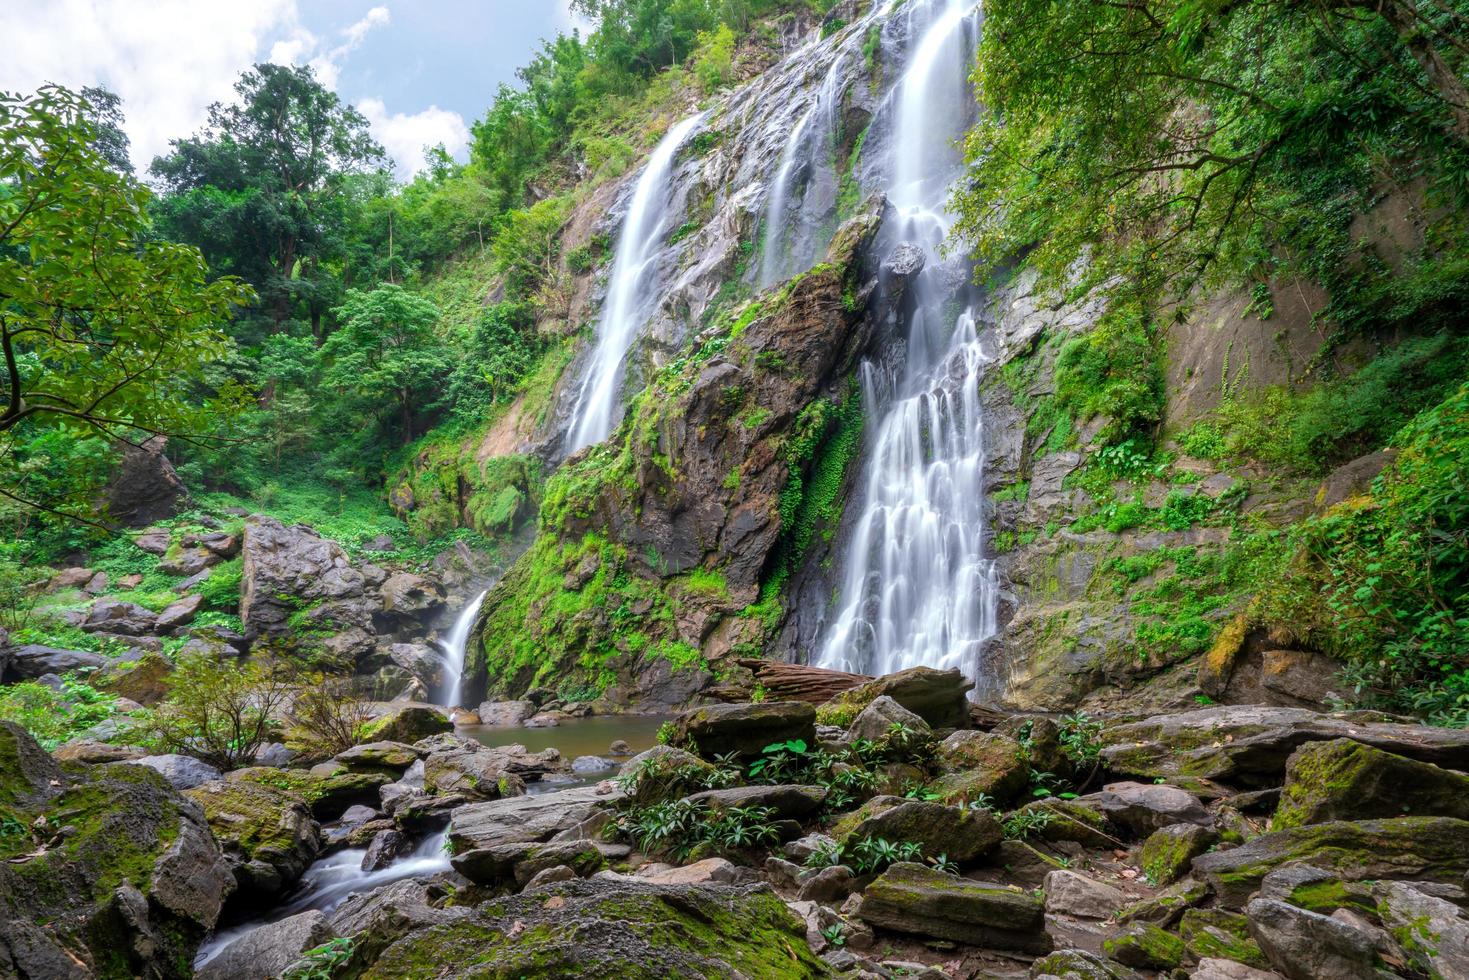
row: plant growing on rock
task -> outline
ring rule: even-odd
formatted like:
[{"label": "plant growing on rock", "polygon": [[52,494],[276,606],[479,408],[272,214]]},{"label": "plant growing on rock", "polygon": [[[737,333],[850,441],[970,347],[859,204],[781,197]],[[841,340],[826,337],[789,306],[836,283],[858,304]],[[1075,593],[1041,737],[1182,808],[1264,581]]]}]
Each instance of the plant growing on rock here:
[{"label": "plant growing on rock", "polygon": [[281,980],[333,980],[339,970],[349,962],[355,950],[355,938],[349,936],[336,938],[307,951],[281,974]]},{"label": "plant growing on rock", "polygon": [[617,823],[618,831],[630,839],[640,851],[649,854],[668,854],[681,861],[687,859],[696,848],[708,844],[720,849],[741,850],[775,842],[780,835],[772,820],[775,811],[771,808],[757,806],[713,808],[684,799],[632,807],[620,814]]},{"label": "plant growing on rock", "polygon": [[203,654],[184,658],[169,679],[169,697],[156,708],[142,733],[143,739],[162,751],[193,756],[225,771],[251,763],[258,749],[276,738],[281,727],[279,719],[296,690],[296,676],[286,663],[272,659],[255,660],[245,664],[225,663]]},{"label": "plant growing on rock", "polygon": [[922,856],[922,846],[913,841],[893,842],[883,838],[865,837],[844,849],[844,858],[858,875],[877,873],[893,863],[919,860]]},{"label": "plant growing on rock", "polygon": [[1051,822],[1052,816],[1050,812],[1043,810],[1022,810],[1011,814],[1003,821],[1002,826],[1005,838],[1013,840],[1024,840],[1048,827]]},{"label": "plant growing on rock", "polygon": [[307,686],[297,694],[290,710],[290,718],[306,745],[323,755],[335,755],[361,742],[371,716],[370,706],[354,689],[350,681],[338,678],[330,679],[316,674]]}]

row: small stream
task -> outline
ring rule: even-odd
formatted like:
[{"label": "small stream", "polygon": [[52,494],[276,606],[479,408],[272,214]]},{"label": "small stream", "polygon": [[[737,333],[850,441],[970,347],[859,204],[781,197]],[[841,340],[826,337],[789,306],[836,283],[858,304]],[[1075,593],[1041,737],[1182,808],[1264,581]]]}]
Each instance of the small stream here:
[{"label": "small stream", "polygon": [[[368,849],[361,847],[342,849],[321,858],[308,867],[291,898],[257,918],[221,929],[201,946],[194,963],[196,971],[236,939],[263,925],[314,909],[330,915],[349,895],[365,893],[402,879],[428,877],[450,870],[449,854],[445,849],[447,829],[428,835],[409,853],[385,868],[367,873],[360,867]],[[555,774],[527,785],[528,795],[550,794],[594,783],[612,777],[626,757],[612,759],[608,750],[613,741],[624,740],[634,754],[656,745],[656,733],[664,718],[659,716],[620,715],[569,720],[554,728],[529,729],[521,727],[471,726],[458,729],[458,733],[491,748],[520,744],[532,752],[555,747],[568,765],[579,756],[595,756],[608,760],[608,768]]]}]

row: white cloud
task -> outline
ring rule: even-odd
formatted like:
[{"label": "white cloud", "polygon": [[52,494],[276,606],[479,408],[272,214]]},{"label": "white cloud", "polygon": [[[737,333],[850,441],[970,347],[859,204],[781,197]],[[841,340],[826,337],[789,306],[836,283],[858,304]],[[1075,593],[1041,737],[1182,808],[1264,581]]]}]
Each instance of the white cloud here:
[{"label": "white cloud", "polygon": [[8,0],[0,5],[0,36],[5,37],[6,55],[0,62],[0,89],[30,91],[48,81],[75,87],[103,83],[123,98],[134,163],[142,172],[156,155],[167,152],[169,140],[193,133],[206,121],[208,104],[233,98],[232,87],[240,72],[256,60],[268,39],[297,22],[296,0],[236,0],[230,4],[184,0],[152,0],[143,4],[126,0]]},{"label": "white cloud", "polygon": [[583,36],[589,33],[595,24],[571,9],[571,0],[556,0],[557,29],[562,31],[579,30]]},{"label": "white cloud", "polygon": [[460,155],[467,149],[470,137],[469,129],[459,113],[432,106],[415,114],[389,113],[382,99],[369,98],[358,101],[357,107],[370,122],[374,134],[394,162],[398,176],[407,178],[425,167],[424,148],[443,143],[451,155]]},{"label": "white cloud", "polygon": [[[324,39],[303,26],[297,0],[234,0],[230,4],[187,0],[0,0],[0,36],[5,38],[6,57],[0,60],[0,90],[29,92],[49,81],[75,88],[102,83],[122,97],[134,165],[142,176],[154,158],[169,151],[169,141],[193,134],[204,126],[210,103],[232,101],[238,75],[257,61],[310,65],[323,85],[336,91],[344,63],[372,31],[392,23],[388,6],[372,6],[361,18]],[[433,106],[417,113],[389,112],[381,98],[354,100],[359,106],[405,178],[424,165],[423,146],[443,142],[453,153],[463,153],[470,135],[461,115]]]}]

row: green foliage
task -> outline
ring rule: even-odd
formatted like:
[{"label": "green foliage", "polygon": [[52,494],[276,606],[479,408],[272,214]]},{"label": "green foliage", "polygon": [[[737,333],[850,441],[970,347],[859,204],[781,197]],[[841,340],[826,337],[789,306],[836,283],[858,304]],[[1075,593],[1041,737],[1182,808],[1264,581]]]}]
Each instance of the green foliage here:
[{"label": "green foliage", "polygon": [[854,842],[849,841],[842,851],[843,863],[847,863],[858,876],[879,873],[893,863],[917,861],[923,857],[922,846],[916,842],[908,841],[895,842],[879,837],[865,836]]},{"label": "green foliage", "polygon": [[0,720],[11,721],[26,729],[48,752],[111,717],[117,712],[117,700],[68,675],[62,682],[60,692],[38,682],[24,681],[0,687]]},{"label": "green foliage", "polygon": [[1024,840],[1044,830],[1051,823],[1052,813],[1044,808],[1018,810],[1007,816],[1002,823],[1002,828],[1005,838],[1011,840]]},{"label": "green foliage", "polygon": [[31,97],[0,93],[0,370],[0,495],[8,501],[90,520],[104,470],[87,471],[102,456],[101,445],[122,441],[140,443],[158,432],[201,437],[215,417],[238,403],[233,389],[199,397],[204,365],[225,355],[226,339],[217,326],[252,295],[245,285],[228,277],[209,282],[199,250],[156,239],[148,217],[149,191],[130,174],[118,171],[96,146],[91,104],[69,90],[48,84]]},{"label": "green foliage", "polygon": [[355,949],[356,937],[338,937],[304,952],[293,964],[281,974],[281,980],[334,980],[340,970],[350,961]]},{"label": "green foliage", "polygon": [[1101,736],[1104,727],[1101,722],[1090,717],[1081,711],[1075,714],[1063,716],[1058,723],[1058,736],[1063,752],[1072,763],[1079,767],[1093,765],[1097,762],[1102,745]]},{"label": "green foliage", "polygon": [[298,677],[286,664],[256,657],[245,663],[223,663],[210,656],[202,654],[184,657],[170,676],[168,697],[155,708],[140,737],[161,752],[191,755],[224,771],[251,764],[259,747],[277,739],[280,731],[279,715],[291,697]]},{"label": "green foliage", "polygon": [[1106,444],[1118,443],[1135,436],[1147,436],[1162,418],[1164,391],[1162,369],[1147,314],[1138,300],[1110,308],[1092,330],[1064,342],[1055,361],[1055,409],[1072,419],[1084,420],[1103,415],[1109,420],[1097,437]]},{"label": "green foliage", "polygon": [[617,827],[643,854],[667,854],[682,862],[697,848],[708,845],[722,851],[741,851],[779,841],[779,831],[772,819],[776,811],[768,807],[713,807],[683,799],[627,808],[619,815]]},{"label": "green foliage", "polygon": [[242,568],[242,560],[237,558],[214,567],[207,578],[196,588],[196,592],[204,599],[204,609],[226,612],[239,610],[241,598]]},{"label": "green foliage", "polygon": [[1263,597],[1264,615],[1287,626],[1307,641],[1345,660],[1363,699],[1425,716],[1439,724],[1462,725],[1469,721],[1469,515],[1469,385],[1462,386],[1441,403],[1420,413],[1393,441],[1399,455],[1364,498],[1346,502],[1292,530],[1289,542],[1295,558],[1285,565]]}]

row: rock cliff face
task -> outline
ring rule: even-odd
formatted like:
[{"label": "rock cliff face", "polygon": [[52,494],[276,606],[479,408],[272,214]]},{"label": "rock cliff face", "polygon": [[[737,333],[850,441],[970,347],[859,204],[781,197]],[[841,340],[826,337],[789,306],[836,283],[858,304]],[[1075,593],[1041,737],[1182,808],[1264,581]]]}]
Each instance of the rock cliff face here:
[{"label": "rock cliff face", "polygon": [[475,701],[486,691],[518,693],[534,683],[563,683],[570,668],[586,683],[612,684],[611,699],[673,705],[709,683],[708,664],[741,647],[758,651],[766,624],[747,610],[759,601],[762,584],[795,564],[817,520],[818,486],[806,484],[819,470],[835,495],[850,455],[830,455],[851,443],[856,397],[844,382],[872,335],[866,305],[873,286],[863,274],[863,260],[881,212],[876,200],[838,233],[824,265],[761,297],[702,336],[696,351],[661,372],[637,400],[614,438],[570,459],[548,485],[539,539],[488,598],[471,642],[465,693]]}]

